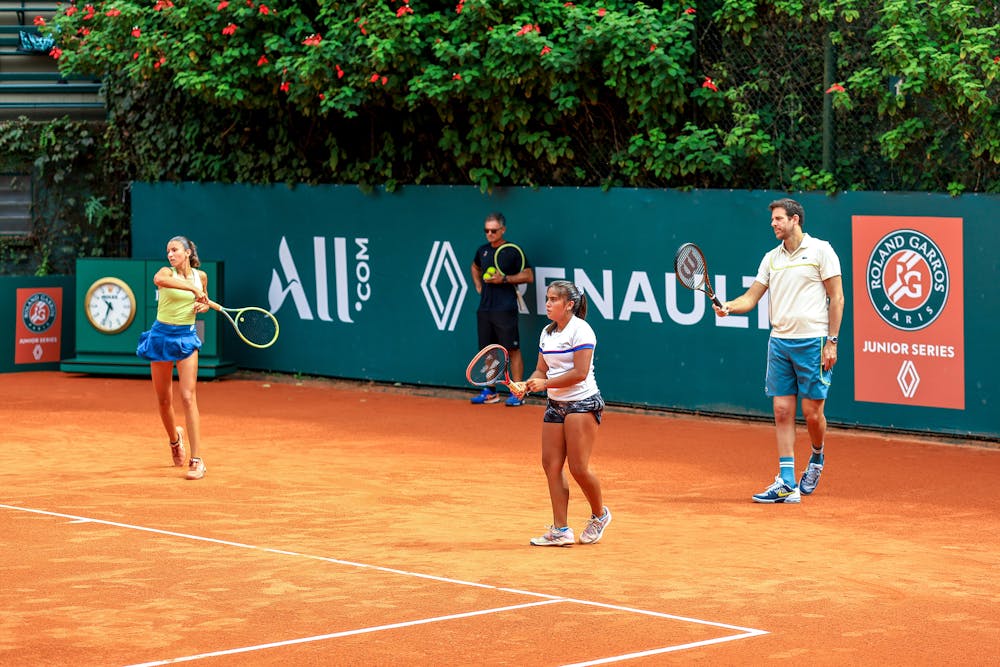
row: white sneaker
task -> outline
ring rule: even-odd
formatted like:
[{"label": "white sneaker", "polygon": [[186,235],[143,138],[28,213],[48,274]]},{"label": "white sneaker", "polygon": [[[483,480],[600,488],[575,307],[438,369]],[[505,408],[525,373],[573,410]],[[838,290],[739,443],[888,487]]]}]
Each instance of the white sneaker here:
[{"label": "white sneaker", "polygon": [[604,506],[603,510],[603,514],[600,518],[592,515],[581,535],[580,542],[583,544],[590,544],[598,542],[602,537],[605,529],[610,523],[612,519],[611,513],[608,507]]},{"label": "white sneaker", "polygon": [[186,479],[191,480],[197,480],[203,478],[207,469],[203,462],[200,458],[192,458],[189,465],[186,475]]},{"label": "white sneaker", "polygon": [[574,533],[571,527],[557,528],[551,525],[544,535],[530,539],[530,544],[536,546],[569,546],[573,545],[575,541]]}]

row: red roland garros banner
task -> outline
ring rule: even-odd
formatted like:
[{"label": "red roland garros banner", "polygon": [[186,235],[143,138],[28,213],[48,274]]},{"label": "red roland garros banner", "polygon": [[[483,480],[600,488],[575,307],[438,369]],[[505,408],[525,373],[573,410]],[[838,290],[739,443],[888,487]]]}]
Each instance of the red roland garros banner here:
[{"label": "red roland garros banner", "polygon": [[854,296],[855,399],[861,401],[959,409],[964,409],[963,222],[961,218],[874,216],[854,216],[852,220]]},{"label": "red roland garros banner", "polygon": [[18,288],[16,292],[17,312],[15,320],[15,364],[60,362],[61,303],[62,287],[48,287],[46,288]]}]

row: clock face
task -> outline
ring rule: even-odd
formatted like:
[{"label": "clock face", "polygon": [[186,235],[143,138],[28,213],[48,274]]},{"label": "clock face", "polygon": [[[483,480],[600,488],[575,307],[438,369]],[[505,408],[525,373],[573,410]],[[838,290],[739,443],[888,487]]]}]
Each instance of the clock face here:
[{"label": "clock face", "polygon": [[136,304],[134,295],[130,287],[122,280],[111,277],[104,277],[94,282],[88,291],[85,300],[85,305],[88,321],[98,330],[104,333],[113,334],[125,330],[132,322],[135,316]]}]

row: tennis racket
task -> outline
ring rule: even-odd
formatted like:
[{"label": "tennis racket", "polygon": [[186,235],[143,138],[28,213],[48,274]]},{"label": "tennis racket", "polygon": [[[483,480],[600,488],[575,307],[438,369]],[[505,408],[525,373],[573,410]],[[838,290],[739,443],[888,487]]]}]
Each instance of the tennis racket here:
[{"label": "tennis racket", "polygon": [[[494,254],[494,269],[503,276],[517,274],[524,270],[526,263],[526,259],[522,250],[518,245],[511,243],[506,243],[497,248]],[[519,289],[515,284],[514,288],[520,312],[526,313],[529,312]]]},{"label": "tennis racket", "polygon": [[511,381],[509,374],[509,354],[506,348],[497,344],[491,344],[479,351],[467,367],[466,376],[470,383],[477,386],[488,387],[493,386],[498,383],[506,385],[514,395],[522,397],[527,393],[525,383]]},{"label": "tennis racket", "polygon": [[676,252],[674,262],[675,275],[680,283],[686,288],[704,292],[718,308],[725,310],[724,306],[717,296],[711,284],[705,257],[701,249],[695,243],[684,243]]},{"label": "tennis racket", "polygon": [[277,340],[279,333],[279,324],[274,315],[265,309],[257,307],[248,307],[236,309],[226,308],[213,301],[209,301],[209,306],[220,313],[228,320],[239,338],[252,347],[263,349],[269,347]]}]

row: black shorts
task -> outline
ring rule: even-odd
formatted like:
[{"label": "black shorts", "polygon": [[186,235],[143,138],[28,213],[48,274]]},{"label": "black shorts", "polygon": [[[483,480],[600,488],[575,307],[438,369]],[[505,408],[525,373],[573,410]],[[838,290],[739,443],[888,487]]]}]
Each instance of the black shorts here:
[{"label": "black shorts", "polygon": [[601,421],[605,404],[600,392],[589,397],[575,401],[556,401],[549,398],[542,422],[551,423],[564,423],[566,415],[573,413],[591,413],[599,425]]},{"label": "black shorts", "polygon": [[518,311],[477,311],[477,321],[479,348],[481,349],[491,344],[499,344],[505,347],[509,351],[520,350],[518,323]]}]

